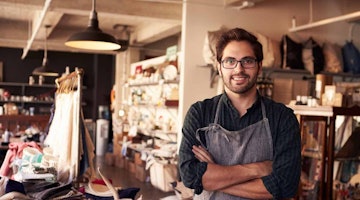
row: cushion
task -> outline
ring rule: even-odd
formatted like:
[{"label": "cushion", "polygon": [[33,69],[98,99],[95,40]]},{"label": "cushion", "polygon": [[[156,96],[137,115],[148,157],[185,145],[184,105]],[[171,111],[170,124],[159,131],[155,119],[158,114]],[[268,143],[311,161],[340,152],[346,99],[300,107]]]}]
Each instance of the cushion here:
[{"label": "cushion", "polygon": [[269,67],[280,68],[281,64],[280,44],[279,43],[279,42],[272,39],[260,33],[255,33],[255,35],[260,43],[262,44],[263,54],[264,57],[262,62],[262,66],[265,67]]},{"label": "cushion", "polygon": [[310,74],[317,74],[322,71],[323,71],[324,67],[324,57],[322,49],[315,40],[311,37],[305,42],[305,44],[303,46],[302,57],[305,69],[306,69],[312,73]]},{"label": "cushion", "polygon": [[205,63],[211,65],[217,70],[216,65],[217,65],[216,54],[216,44],[218,40],[218,39],[221,35],[223,33],[228,30],[227,28],[223,27],[220,28],[220,29],[213,31],[209,31],[206,33],[205,40],[203,48],[203,57],[205,61]]},{"label": "cushion", "polygon": [[360,53],[358,49],[356,47],[351,41],[347,41],[343,47],[342,50],[343,57],[344,63],[344,72],[352,73],[355,74],[359,74],[360,72]]},{"label": "cushion", "polygon": [[324,56],[324,71],[334,73],[342,72],[343,70],[343,60],[342,55],[341,48],[339,45],[326,41],[325,41],[322,48]]},{"label": "cushion", "polygon": [[296,42],[289,37],[288,35],[284,35],[280,43],[280,47],[282,58],[282,68],[287,69],[304,69],[304,65],[302,59],[302,51],[303,45],[300,43]]}]

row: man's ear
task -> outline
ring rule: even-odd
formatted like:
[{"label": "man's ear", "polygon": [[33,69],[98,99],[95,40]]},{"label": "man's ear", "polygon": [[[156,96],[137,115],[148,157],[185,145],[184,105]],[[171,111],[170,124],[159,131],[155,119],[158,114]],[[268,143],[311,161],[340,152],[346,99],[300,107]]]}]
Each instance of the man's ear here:
[{"label": "man's ear", "polygon": [[217,64],[217,72],[220,77],[222,77],[221,66],[220,64]]},{"label": "man's ear", "polygon": [[262,65],[262,61],[258,62],[259,67],[258,74],[258,75],[262,74],[262,69],[263,69]]}]

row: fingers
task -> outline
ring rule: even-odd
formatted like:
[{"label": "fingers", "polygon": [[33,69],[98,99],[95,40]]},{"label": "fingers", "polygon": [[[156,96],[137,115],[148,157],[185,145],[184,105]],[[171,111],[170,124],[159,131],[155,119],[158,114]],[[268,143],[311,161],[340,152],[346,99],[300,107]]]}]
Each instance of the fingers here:
[{"label": "fingers", "polygon": [[192,150],[195,155],[196,158],[201,162],[203,162],[214,163],[214,162],[210,153],[204,148],[200,146],[196,146],[194,145]]}]

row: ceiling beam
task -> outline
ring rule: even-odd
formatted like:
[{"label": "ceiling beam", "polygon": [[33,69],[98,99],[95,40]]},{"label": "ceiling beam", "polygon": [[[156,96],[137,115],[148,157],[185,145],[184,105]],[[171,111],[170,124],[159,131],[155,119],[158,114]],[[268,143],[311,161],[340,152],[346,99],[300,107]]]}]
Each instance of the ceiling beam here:
[{"label": "ceiling beam", "polygon": [[42,10],[40,15],[36,21],[37,21],[34,28],[32,32],[32,34],[30,38],[27,43],[26,47],[23,49],[23,53],[21,59],[25,59],[29,50],[30,50],[32,44],[36,36],[45,17],[47,11],[50,5],[51,1],[52,0],[45,0],[44,6]]}]

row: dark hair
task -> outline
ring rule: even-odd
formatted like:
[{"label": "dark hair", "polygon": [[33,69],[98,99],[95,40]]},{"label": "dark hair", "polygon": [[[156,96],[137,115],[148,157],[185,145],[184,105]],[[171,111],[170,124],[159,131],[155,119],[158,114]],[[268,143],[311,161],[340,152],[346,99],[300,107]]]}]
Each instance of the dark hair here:
[{"label": "dark hair", "polygon": [[256,58],[259,62],[263,60],[263,56],[262,45],[257,39],[254,35],[243,29],[239,28],[235,28],[225,32],[220,36],[216,46],[216,57],[218,62],[220,63],[223,55],[223,51],[227,44],[232,41],[245,41],[249,42],[252,47],[255,54]]}]

